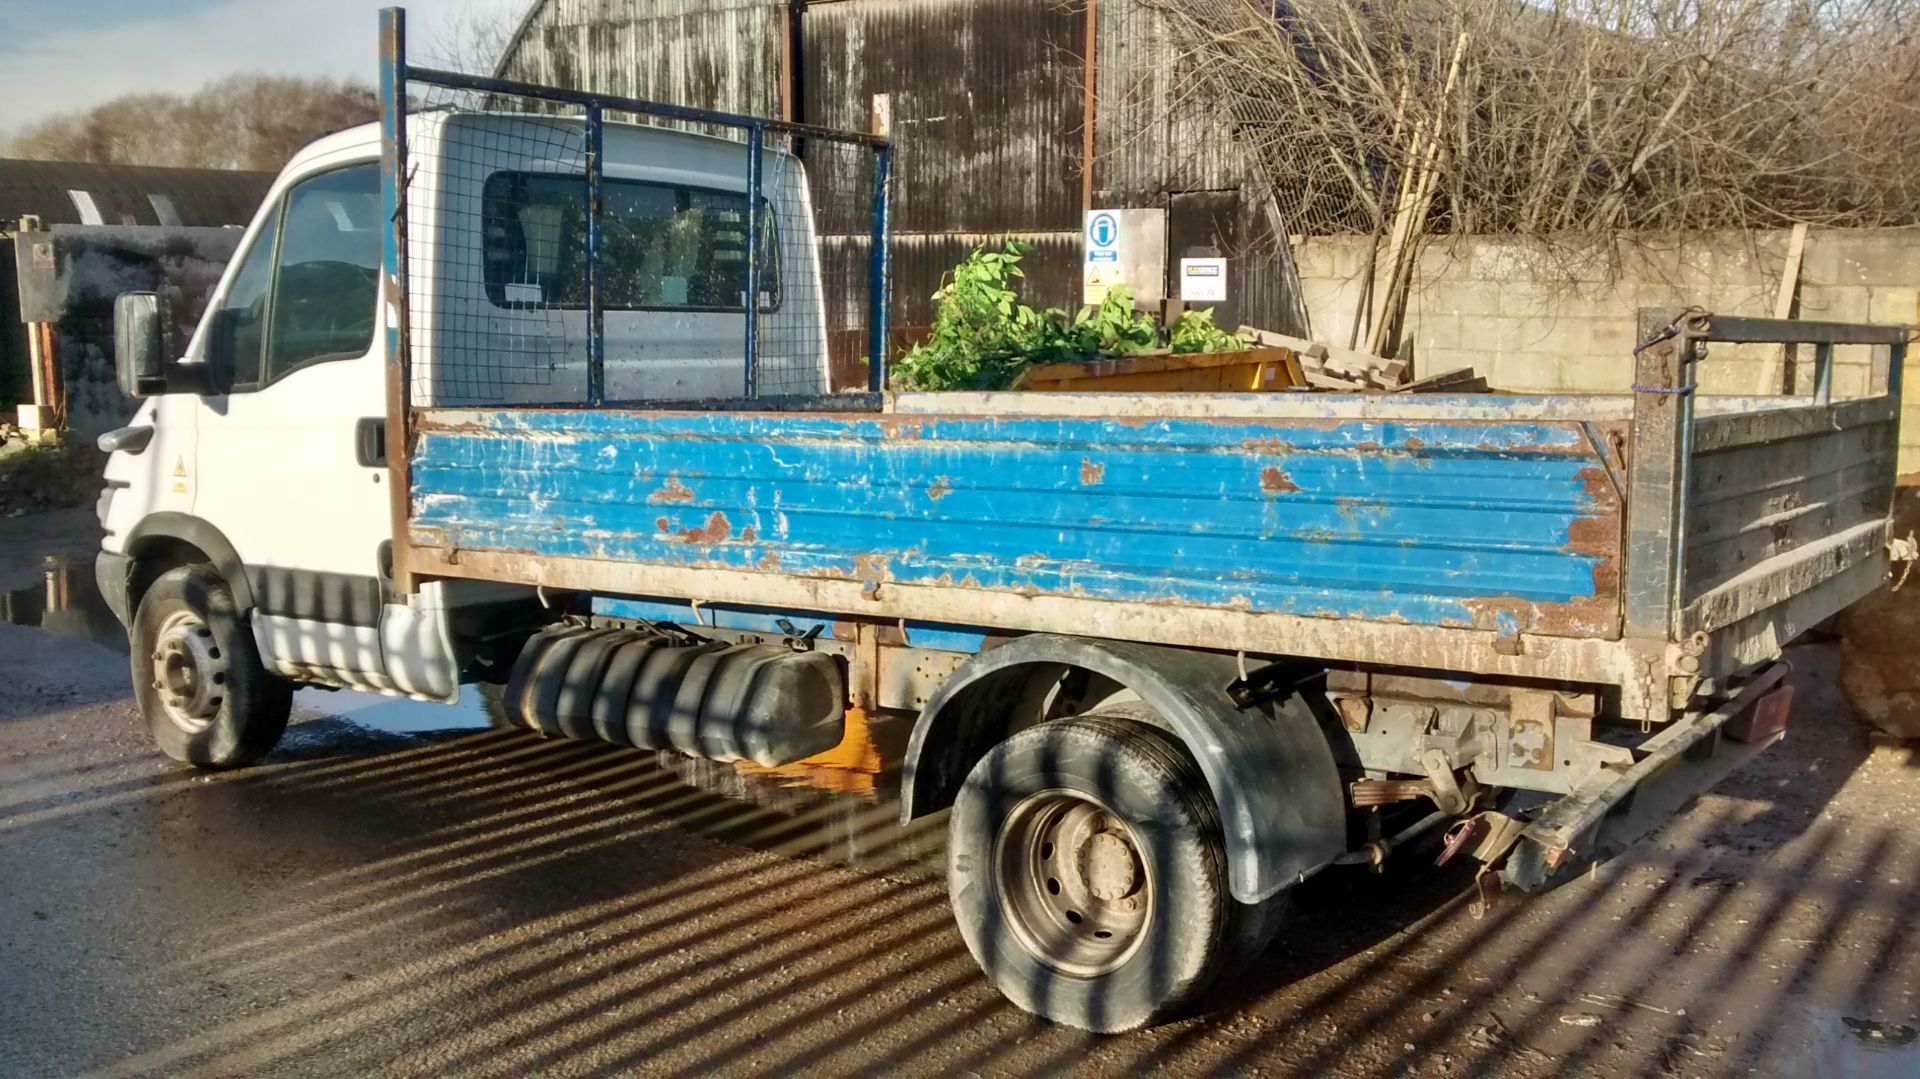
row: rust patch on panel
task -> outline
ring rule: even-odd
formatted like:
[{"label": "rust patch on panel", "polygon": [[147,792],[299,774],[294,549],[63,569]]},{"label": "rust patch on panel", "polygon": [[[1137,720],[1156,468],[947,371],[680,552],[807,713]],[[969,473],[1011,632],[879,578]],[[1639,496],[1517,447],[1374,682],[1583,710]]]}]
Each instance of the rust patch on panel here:
[{"label": "rust patch on panel", "polygon": [[1596,602],[1605,598],[1617,610],[1621,581],[1621,553],[1623,541],[1624,511],[1611,478],[1603,467],[1582,469],[1578,476],[1590,500],[1606,508],[1600,515],[1578,518],[1569,523],[1567,548],[1569,553],[1595,558],[1592,572]]},{"label": "rust patch on panel", "polygon": [[1101,484],[1104,478],[1105,464],[1094,461],[1090,458],[1084,458],[1078,475],[1083,486],[1091,486]]},{"label": "rust patch on panel", "polygon": [[732,525],[724,513],[715,510],[702,526],[675,530],[667,517],[656,518],[656,527],[674,542],[693,545],[711,545],[723,543],[733,535]]},{"label": "rust patch on panel", "polygon": [[754,526],[749,525],[740,532],[741,541],[748,543],[753,543],[757,541],[757,531]]},{"label": "rust patch on panel", "polygon": [[1296,448],[1289,440],[1268,436],[1246,439],[1241,444],[1242,448],[1254,453],[1274,455],[1282,455],[1294,453]]},{"label": "rust patch on panel", "polygon": [[1277,466],[1267,466],[1260,471],[1260,485],[1263,492],[1269,495],[1301,491],[1300,487],[1292,481],[1287,472]]},{"label": "rust patch on panel", "polygon": [[[1480,597],[1462,600],[1462,604],[1471,612],[1471,620],[1465,628],[1500,633],[1504,614],[1516,633],[1576,637],[1609,636],[1615,631],[1618,614],[1618,596],[1606,595],[1566,602],[1540,603],[1514,596]],[[1461,625],[1450,621],[1449,625]]]},{"label": "rust patch on panel", "polygon": [[881,429],[887,438],[893,440],[918,440],[922,438],[927,421],[914,419],[902,419],[896,416],[890,416],[881,420]]},{"label": "rust patch on panel", "polygon": [[939,476],[933,484],[928,487],[927,492],[932,500],[937,501],[951,493],[953,488],[947,476]]},{"label": "rust patch on panel", "polygon": [[891,580],[889,556],[874,554],[863,554],[854,556],[854,578],[869,582]]},{"label": "rust patch on panel", "polygon": [[1583,486],[1586,496],[1595,503],[1610,504],[1617,502],[1618,495],[1612,478],[1604,467],[1593,466],[1581,470],[1576,476]]},{"label": "rust patch on panel", "polygon": [[646,501],[650,504],[669,504],[688,503],[694,500],[694,492],[679,481],[676,476],[669,476],[663,485],[657,490],[648,495]]}]

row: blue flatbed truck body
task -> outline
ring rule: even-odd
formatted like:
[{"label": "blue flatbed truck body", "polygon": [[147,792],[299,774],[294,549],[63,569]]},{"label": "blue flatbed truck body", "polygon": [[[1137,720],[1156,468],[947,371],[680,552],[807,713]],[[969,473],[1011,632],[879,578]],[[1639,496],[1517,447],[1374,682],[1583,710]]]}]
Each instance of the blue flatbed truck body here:
[{"label": "blue flatbed truck body", "polygon": [[865,605],[893,585],[1189,610],[1280,614],[1521,633],[1604,636],[1617,632],[1621,502],[1578,422],[1557,421],[1109,419],[1090,417],[520,410],[484,412],[422,422],[413,465],[416,546],[677,570],[722,570],[779,580],[857,585]]}]

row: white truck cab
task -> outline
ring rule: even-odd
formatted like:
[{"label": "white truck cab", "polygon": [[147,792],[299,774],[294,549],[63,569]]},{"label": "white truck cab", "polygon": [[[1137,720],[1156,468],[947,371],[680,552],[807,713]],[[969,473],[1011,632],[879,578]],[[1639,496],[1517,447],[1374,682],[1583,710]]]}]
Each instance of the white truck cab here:
[{"label": "white truck cab", "polygon": [[[163,363],[154,296],[123,296],[119,337],[122,386],[145,399],[128,426],[101,438],[110,455],[99,513],[106,535],[97,568],[102,591],[132,635],[135,689],[164,750],[200,764],[238,764],[258,755],[234,709],[268,712],[276,739],[292,681],[353,687],[430,700],[452,700],[476,650],[462,634],[528,598],[526,589],[480,582],[432,582],[401,602],[389,590],[392,521],[384,432],[387,403],[386,329],[395,311],[380,298],[383,254],[379,127],[371,124],[326,136],[297,153],[275,181],[179,359]],[[578,120],[442,110],[412,117],[407,248],[415,405],[579,403],[585,395],[587,305],[578,285],[584,254],[584,136]],[[655,127],[611,124],[604,129],[602,260],[615,268],[604,284],[608,400],[724,398],[742,392],[744,144]],[[823,392],[828,374],[819,274],[806,176],[794,158],[769,148],[762,191],[761,372],[797,392]]]}]

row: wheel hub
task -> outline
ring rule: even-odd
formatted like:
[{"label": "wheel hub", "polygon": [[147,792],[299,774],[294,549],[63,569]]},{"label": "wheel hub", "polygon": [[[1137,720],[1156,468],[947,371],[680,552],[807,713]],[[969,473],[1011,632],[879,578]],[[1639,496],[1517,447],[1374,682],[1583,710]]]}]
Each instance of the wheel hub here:
[{"label": "wheel hub", "polygon": [[179,611],[168,617],[160,628],[152,655],[153,685],[168,716],[184,730],[194,734],[204,730],[218,713],[227,692],[228,670],[225,660],[209,626],[191,611]]},{"label": "wheel hub", "polygon": [[1132,827],[1099,801],[1079,792],[1056,790],[1030,795],[1004,819],[996,844],[1002,912],[1015,937],[1040,961],[1064,973],[1085,977],[1096,976],[1119,967],[1141,943],[1153,914],[1150,865]]},{"label": "wheel hub", "polygon": [[1137,858],[1125,836],[1104,830],[1092,835],[1080,849],[1079,868],[1086,888],[1095,899],[1106,901],[1122,899],[1137,889],[1140,877]]}]

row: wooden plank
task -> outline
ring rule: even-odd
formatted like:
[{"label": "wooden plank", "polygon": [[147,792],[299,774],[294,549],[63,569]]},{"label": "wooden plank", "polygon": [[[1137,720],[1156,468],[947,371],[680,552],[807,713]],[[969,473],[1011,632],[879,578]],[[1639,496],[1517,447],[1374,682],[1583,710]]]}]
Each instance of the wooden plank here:
[{"label": "wooden plank", "polygon": [[[1785,262],[1773,309],[1773,318],[1785,319],[1791,316],[1797,292],[1808,226],[1805,222],[1793,225]],[[1770,357],[1763,363],[1759,390],[1764,393],[1779,392],[1791,392],[1792,387],[1782,385],[1783,375],[1792,371],[1796,345],[1784,344],[1777,357]]]},{"label": "wooden plank", "polygon": [[1251,349],[1208,353],[1159,353],[1095,358],[1088,360],[1035,365],[1026,369],[1029,380],[1075,379],[1107,375],[1192,370],[1278,361],[1291,354],[1291,350],[1279,348],[1255,348]]},{"label": "wooden plank", "polygon": [[1411,157],[1416,163],[1396,205],[1393,234],[1389,246],[1387,290],[1376,301],[1378,314],[1370,328],[1367,351],[1376,355],[1385,352],[1400,321],[1400,308],[1411,282],[1414,265],[1437,183],[1440,117],[1444,116],[1455,87],[1470,34],[1459,32],[1429,132],[1425,117],[1416,126]]},{"label": "wooden plank", "polygon": [[1478,377],[1472,368],[1460,368],[1442,372],[1417,380],[1400,385],[1394,389],[1394,393],[1412,393],[1437,392],[1458,389],[1465,393],[1465,387],[1479,383],[1479,390],[1485,390],[1484,381]]}]

